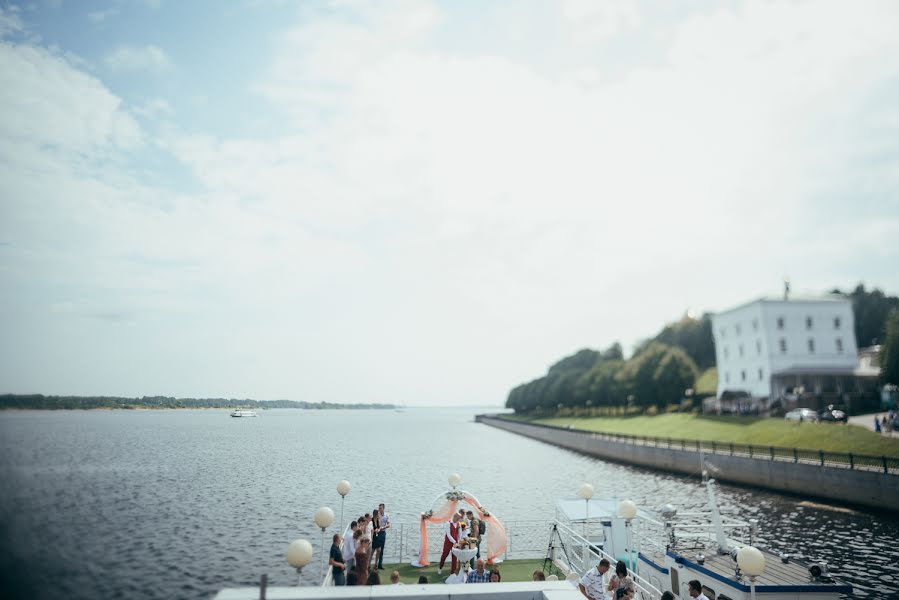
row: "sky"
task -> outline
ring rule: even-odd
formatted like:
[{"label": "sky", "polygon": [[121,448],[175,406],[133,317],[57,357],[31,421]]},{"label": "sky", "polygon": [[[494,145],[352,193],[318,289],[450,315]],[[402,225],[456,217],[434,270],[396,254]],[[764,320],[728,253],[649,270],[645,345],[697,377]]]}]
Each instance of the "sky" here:
[{"label": "sky", "polygon": [[863,283],[899,294],[899,3],[893,2],[638,1],[634,0],[331,2],[121,0],[0,2],[0,392],[90,395],[217,397],[422,405],[499,405],[512,386],[543,374],[552,362],[583,347],[603,348],[618,340],[627,349],[689,311],[717,311],[779,289],[788,275],[795,291],[816,292]]}]

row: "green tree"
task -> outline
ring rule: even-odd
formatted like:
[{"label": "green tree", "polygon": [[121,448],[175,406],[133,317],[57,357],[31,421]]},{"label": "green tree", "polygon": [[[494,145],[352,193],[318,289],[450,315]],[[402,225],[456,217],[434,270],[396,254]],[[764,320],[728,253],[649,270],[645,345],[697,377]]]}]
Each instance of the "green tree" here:
[{"label": "green tree", "polygon": [[558,374],[570,371],[586,371],[593,367],[600,357],[600,353],[595,350],[585,348],[578,351],[574,354],[563,358],[551,366],[548,371],[549,375]]},{"label": "green tree", "polygon": [[635,347],[634,355],[640,354],[654,342],[658,342],[671,346],[677,346],[683,349],[701,370],[715,366],[715,351],[711,325],[711,315],[707,313],[698,319],[688,316],[667,325],[653,338],[641,342]]},{"label": "green tree", "polygon": [[666,345],[659,342],[652,342],[638,355],[628,361],[617,377],[620,384],[635,397],[635,404],[645,409],[654,405],[659,408],[664,408],[668,403],[677,401],[682,398],[685,390],[694,387],[698,371],[694,362],[683,349]]},{"label": "green tree", "polygon": [[[886,334],[886,321],[892,310],[899,308],[899,297],[889,296],[879,289],[875,288],[867,292],[864,285],[860,283],[851,293],[845,294],[852,302],[854,315],[856,339],[859,347],[866,347],[885,340]],[[834,289],[834,293],[843,294],[839,289]]]},{"label": "green tree", "polygon": [[899,309],[894,309],[887,320],[886,329],[886,333],[880,356],[880,363],[882,380],[886,383],[899,385]]}]

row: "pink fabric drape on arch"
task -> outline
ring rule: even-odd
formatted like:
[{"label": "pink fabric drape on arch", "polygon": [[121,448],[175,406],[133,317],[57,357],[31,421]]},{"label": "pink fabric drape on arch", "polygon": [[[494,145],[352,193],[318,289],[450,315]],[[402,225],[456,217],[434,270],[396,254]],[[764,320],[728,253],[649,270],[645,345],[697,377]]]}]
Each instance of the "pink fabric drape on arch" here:
[{"label": "pink fabric drape on arch", "polygon": [[507,545],[507,536],[503,524],[494,515],[486,516],[480,503],[473,495],[466,493],[464,499],[467,503],[475,508],[479,519],[483,519],[486,523],[487,542],[487,562],[492,563],[495,558],[501,555],[506,551]]},{"label": "pink fabric drape on arch", "polygon": [[427,559],[428,541],[427,523],[444,523],[450,520],[457,509],[458,501],[454,500],[449,500],[441,507],[432,513],[431,517],[425,518],[423,512],[420,524],[420,550],[418,562],[418,566],[425,567],[430,564]]}]

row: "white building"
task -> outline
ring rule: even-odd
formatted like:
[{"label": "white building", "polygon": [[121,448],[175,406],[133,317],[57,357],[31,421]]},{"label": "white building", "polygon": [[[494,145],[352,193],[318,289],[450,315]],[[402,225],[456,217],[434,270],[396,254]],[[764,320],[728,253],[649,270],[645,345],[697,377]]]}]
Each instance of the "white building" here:
[{"label": "white building", "polygon": [[754,398],[775,399],[806,392],[818,394],[831,393],[839,395],[856,387],[857,347],[854,332],[854,317],[851,301],[839,295],[812,299],[758,299],[712,316],[718,375],[717,395],[719,400],[725,392],[744,392]]}]

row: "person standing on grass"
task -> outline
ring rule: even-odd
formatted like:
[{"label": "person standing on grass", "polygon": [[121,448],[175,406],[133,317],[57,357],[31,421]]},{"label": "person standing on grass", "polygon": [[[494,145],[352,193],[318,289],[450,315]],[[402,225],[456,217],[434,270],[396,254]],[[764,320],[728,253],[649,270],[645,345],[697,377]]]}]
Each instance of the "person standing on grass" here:
[{"label": "person standing on grass", "polygon": [[389,517],[386,513],[384,503],[380,503],[379,506],[378,511],[380,530],[378,535],[380,538],[379,542],[380,550],[378,557],[377,569],[382,570],[383,568],[383,555],[386,544],[387,531],[391,526]]},{"label": "person standing on grass", "polygon": [[356,541],[358,538],[354,537],[357,531],[358,522],[354,520],[350,525],[350,530],[344,541],[342,549],[342,554],[346,559],[347,567],[347,571],[352,570],[355,555]]},{"label": "person standing on grass", "polygon": [[369,571],[368,567],[370,554],[370,542],[369,538],[362,536],[361,531],[356,551],[354,565],[354,573],[356,574],[357,584],[361,586],[367,585]]},{"label": "person standing on grass", "polygon": [[342,540],[340,534],[334,534],[330,551],[329,565],[331,566],[334,585],[343,587],[346,583],[345,574],[346,564],[344,561],[340,546]]},{"label": "person standing on grass", "polygon": [[[441,576],[443,567],[454,546],[459,540],[459,534],[460,530],[459,526],[460,516],[457,512],[451,520],[444,524],[444,541],[443,550],[439,564],[437,574]],[[453,554],[451,561],[453,574],[456,572],[457,562],[457,557]]]},{"label": "person standing on grass", "polygon": [[373,556],[376,568],[382,568],[377,566],[382,561],[383,549],[383,544],[387,535],[381,536],[381,529],[380,514],[377,508],[372,512],[373,534],[373,545]]},{"label": "person standing on grass", "polygon": [[481,541],[480,528],[480,522],[474,515],[473,511],[469,510],[466,512],[469,524],[469,537],[476,539],[477,547],[477,551],[476,556],[471,559],[470,566],[473,570],[475,567],[475,559],[480,557],[480,545]]}]

